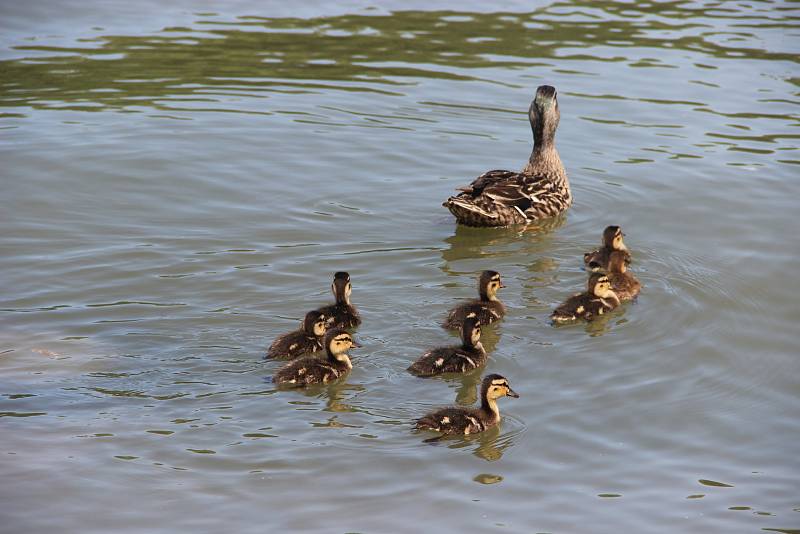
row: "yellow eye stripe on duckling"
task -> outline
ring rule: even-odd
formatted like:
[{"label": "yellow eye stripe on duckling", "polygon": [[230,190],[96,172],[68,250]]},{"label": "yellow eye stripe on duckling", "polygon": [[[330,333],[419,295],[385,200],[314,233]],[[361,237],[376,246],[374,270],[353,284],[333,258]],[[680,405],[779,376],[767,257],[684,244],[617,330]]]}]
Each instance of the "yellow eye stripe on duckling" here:
[{"label": "yellow eye stripe on duckling", "polygon": [[492,381],[492,385],[495,386],[501,386],[508,387],[508,384],[506,380],[504,379],[496,379]]}]

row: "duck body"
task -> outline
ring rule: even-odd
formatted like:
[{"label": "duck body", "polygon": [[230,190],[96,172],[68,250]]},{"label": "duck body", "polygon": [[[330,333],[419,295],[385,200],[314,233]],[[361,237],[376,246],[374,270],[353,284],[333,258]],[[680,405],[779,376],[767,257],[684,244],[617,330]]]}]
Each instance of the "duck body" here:
[{"label": "duck body", "polygon": [[436,348],[426,352],[407,369],[410,373],[420,377],[428,377],[440,375],[446,373],[464,373],[485,365],[487,358],[486,352],[480,341],[480,324],[476,316],[465,318],[462,328],[462,346]]},{"label": "duck body", "polygon": [[349,273],[345,272],[335,272],[334,279],[331,287],[335,298],[335,303],[318,309],[317,312],[325,315],[329,318],[328,325],[329,328],[344,328],[348,329],[358,327],[361,323],[361,319],[357,309],[350,303],[350,297],[352,290],[352,286]]},{"label": "duck body", "polygon": [[616,250],[621,253],[626,265],[630,264],[631,260],[631,255],[624,243],[623,239],[624,235],[619,226],[612,225],[605,228],[603,235],[603,245],[599,248],[584,254],[584,263],[587,270],[593,272],[608,272],[611,256]]},{"label": "duck body", "polygon": [[295,359],[318,351],[323,349],[323,338],[327,328],[328,316],[317,311],[313,311],[306,314],[300,329],[282,335],[275,339],[267,350],[266,359]]},{"label": "duck body", "polygon": [[496,400],[502,396],[519,397],[510,387],[506,379],[500,375],[492,374],[484,378],[481,387],[481,404],[479,408],[447,407],[436,410],[418,419],[415,424],[415,429],[436,431],[446,435],[468,435],[482,432],[497,425],[500,420],[500,415]]},{"label": "duck body", "polygon": [[617,295],[621,301],[628,301],[637,297],[641,289],[641,283],[632,273],[627,270],[627,258],[630,257],[627,251],[617,251],[611,253],[609,260],[609,271],[607,275],[613,290]]},{"label": "duck body", "polygon": [[499,289],[505,287],[502,283],[499,273],[487,270],[482,272],[478,282],[479,298],[459,305],[450,310],[442,326],[446,329],[460,331],[467,317],[475,317],[480,325],[490,324],[502,318],[505,314],[505,307],[496,294]]},{"label": "duck body", "polygon": [[585,292],[573,295],[557,308],[551,315],[551,319],[555,324],[571,322],[580,319],[590,321],[616,308],[620,303],[619,299],[611,288],[610,282],[607,276],[594,273],[590,278],[588,284],[589,289]]},{"label": "duck body", "polygon": [[273,377],[273,383],[283,386],[296,387],[302,387],[317,384],[324,384],[335,380],[347,374],[352,368],[352,364],[346,350],[351,347],[359,347],[345,329],[332,329],[326,334],[325,338],[327,357],[324,359],[312,357],[305,357],[292,361],[277,371]]},{"label": "duck body", "polygon": [[554,139],[560,116],[555,88],[548,86],[540,86],[529,110],[529,117],[534,137],[534,147],[528,162],[521,172],[505,170],[492,170],[481,175],[468,186],[460,188],[461,193],[451,197],[443,203],[456,218],[459,223],[470,226],[492,227],[522,224],[541,219],[553,217],[565,211],[573,202],[567,175],[556,148]]}]

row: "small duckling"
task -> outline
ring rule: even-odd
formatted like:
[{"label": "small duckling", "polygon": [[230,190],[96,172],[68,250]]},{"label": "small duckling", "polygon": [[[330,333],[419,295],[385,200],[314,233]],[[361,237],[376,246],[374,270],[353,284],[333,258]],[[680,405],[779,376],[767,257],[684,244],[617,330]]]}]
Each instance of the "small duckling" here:
[{"label": "small duckling", "polygon": [[577,319],[583,319],[590,321],[601,315],[615,308],[620,304],[620,300],[611,288],[611,282],[605,274],[595,273],[589,277],[587,292],[575,294],[556,309],[551,316],[551,320],[555,323],[563,323],[573,321]]},{"label": "small duckling", "polygon": [[346,330],[338,328],[327,331],[325,338],[325,345],[327,357],[323,359],[312,357],[301,358],[290,362],[276,372],[273,378],[273,382],[280,385],[299,387],[330,382],[348,373],[352,368],[352,364],[346,351],[352,347],[360,347]]},{"label": "small duckling", "polygon": [[424,354],[407,369],[410,373],[420,377],[428,377],[448,373],[463,373],[472,370],[485,364],[487,359],[486,351],[480,341],[481,331],[480,324],[476,316],[472,314],[464,320],[461,331],[462,345],[432,349]]},{"label": "small duckling", "polygon": [[519,398],[518,394],[512,390],[506,378],[498,374],[489,374],[483,380],[481,387],[481,408],[446,407],[432,412],[419,419],[414,426],[416,430],[432,430],[446,434],[459,434],[468,435],[484,431],[497,425],[500,420],[500,415],[496,400],[504,396]]},{"label": "small duckling", "polygon": [[591,252],[584,254],[584,263],[587,269],[592,272],[607,271],[610,254],[616,250],[623,252],[626,264],[630,264],[631,260],[630,254],[623,241],[624,234],[619,226],[613,225],[606,227],[603,233],[603,246]]},{"label": "small duckling", "polygon": [[361,319],[357,310],[350,302],[350,297],[352,290],[352,286],[349,273],[345,272],[335,272],[334,279],[331,287],[336,301],[334,304],[318,309],[317,311],[329,317],[329,328],[354,328],[360,325]]},{"label": "small duckling", "polygon": [[464,319],[471,314],[475,314],[480,325],[486,325],[502,318],[505,313],[505,307],[498,299],[496,294],[499,289],[505,287],[498,272],[486,269],[479,278],[478,287],[480,298],[457,306],[450,311],[443,325],[444,329],[461,329]]},{"label": "small duckling", "polygon": [[610,254],[609,265],[607,276],[611,284],[613,290],[621,301],[628,301],[637,297],[641,288],[641,283],[631,272],[627,271],[627,257],[624,251],[615,251]]},{"label": "small duckling", "polygon": [[305,316],[300,329],[280,336],[273,341],[268,350],[265,359],[293,359],[319,351],[323,348],[323,340],[327,327],[328,317],[318,311],[310,311]]}]

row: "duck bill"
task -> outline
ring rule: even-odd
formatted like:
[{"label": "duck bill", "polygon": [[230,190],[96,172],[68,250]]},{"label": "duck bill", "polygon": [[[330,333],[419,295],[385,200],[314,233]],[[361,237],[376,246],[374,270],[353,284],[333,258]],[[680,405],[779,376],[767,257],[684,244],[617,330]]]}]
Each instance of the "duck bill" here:
[{"label": "duck bill", "polygon": [[352,347],[355,348],[359,348],[363,347],[363,345],[359,343],[358,343],[354,340],[352,343]]},{"label": "duck bill", "polygon": [[509,387],[507,392],[506,395],[513,398],[519,398],[519,394],[517,393]]}]

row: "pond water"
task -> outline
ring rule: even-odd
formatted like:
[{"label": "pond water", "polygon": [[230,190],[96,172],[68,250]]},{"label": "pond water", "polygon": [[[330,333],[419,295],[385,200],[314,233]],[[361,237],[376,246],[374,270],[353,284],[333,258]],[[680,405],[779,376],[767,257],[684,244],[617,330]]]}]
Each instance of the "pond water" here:
[{"label": "pond water", "polygon": [[[800,4],[792,2],[499,2],[316,2],[98,2],[36,0],[2,6],[0,48],[0,280],[0,532],[200,531],[419,532],[799,532],[800,525],[800,344],[797,331],[800,186]],[[507,319],[483,331],[491,356],[485,371],[504,374],[522,398],[501,400],[502,424],[484,435],[425,443],[411,421],[439,405],[475,403],[480,374],[423,381],[406,373],[407,365],[428,348],[457,342],[437,325],[452,304],[475,295],[476,273],[494,268],[504,276]],[[458,227],[440,202],[486,169],[523,167],[532,143],[526,112],[538,84],[557,86],[562,117],[556,141],[576,200],[565,217],[529,228],[477,229]],[[338,383],[302,392],[277,391],[268,379],[280,364],[261,360],[275,335],[295,328],[305,311],[330,301],[331,274],[339,269],[352,273],[354,302],[364,314],[352,374]],[[594,324],[554,328],[547,319],[552,308],[586,283],[581,254],[597,245],[606,224],[621,224],[645,289],[638,300]]]}]

